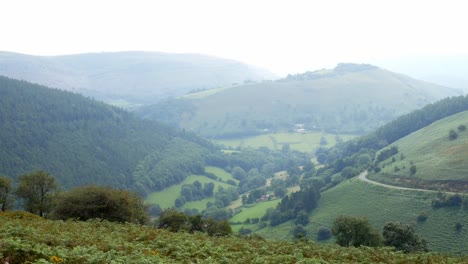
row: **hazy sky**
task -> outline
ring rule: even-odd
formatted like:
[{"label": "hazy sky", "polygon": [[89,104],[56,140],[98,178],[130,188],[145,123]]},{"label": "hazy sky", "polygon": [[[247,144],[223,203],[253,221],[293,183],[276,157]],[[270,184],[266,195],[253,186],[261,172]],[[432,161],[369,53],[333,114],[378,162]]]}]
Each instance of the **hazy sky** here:
[{"label": "hazy sky", "polygon": [[372,59],[417,54],[441,54],[468,53],[468,1],[395,0],[387,1],[370,0],[274,1],[240,0],[224,1],[186,0],[149,1],[137,0],[128,1],[108,0],[29,0],[0,0],[0,50],[39,55],[54,55],[91,52],[137,50],[185,53],[199,53],[234,59],[267,68],[279,74],[300,72],[333,66],[338,62],[366,62]]}]

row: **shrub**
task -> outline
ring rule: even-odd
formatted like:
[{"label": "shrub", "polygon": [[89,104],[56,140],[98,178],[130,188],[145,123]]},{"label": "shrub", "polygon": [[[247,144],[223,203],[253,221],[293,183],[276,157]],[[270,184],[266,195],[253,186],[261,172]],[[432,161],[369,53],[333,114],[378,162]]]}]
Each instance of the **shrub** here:
[{"label": "shrub", "polygon": [[317,233],[317,240],[327,240],[331,238],[332,234],[332,232],[330,228],[327,228],[323,227],[319,229]]},{"label": "shrub", "polygon": [[425,212],[422,212],[418,215],[417,220],[419,222],[423,222],[427,220],[428,216],[429,215]]},{"label": "shrub", "polygon": [[408,224],[396,223],[388,223],[383,227],[383,232],[384,244],[387,246],[393,246],[396,250],[400,250],[407,253],[417,251],[427,251],[427,244],[425,240],[420,238],[416,233],[413,226]]},{"label": "shrub", "polygon": [[449,134],[449,138],[450,140],[454,140],[457,139],[458,135],[454,130],[450,130]]},{"label": "shrub", "polygon": [[461,132],[466,130],[466,126],[462,124],[463,125],[459,125],[458,127],[458,131],[460,131]]},{"label": "shrub", "polygon": [[104,219],[113,222],[128,222],[140,224],[144,224],[148,221],[148,217],[145,206],[142,199],[135,194],[128,191],[94,186],[89,186],[85,187],[79,187],[62,194],[59,198],[57,204],[52,213],[52,218],[65,220],[71,218],[85,221],[86,220],[96,218]]}]

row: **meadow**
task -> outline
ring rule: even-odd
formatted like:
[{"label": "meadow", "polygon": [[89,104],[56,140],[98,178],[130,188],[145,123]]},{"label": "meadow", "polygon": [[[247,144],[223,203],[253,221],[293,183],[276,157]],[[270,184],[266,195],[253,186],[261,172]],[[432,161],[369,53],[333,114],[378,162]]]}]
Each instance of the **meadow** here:
[{"label": "meadow", "polygon": [[[324,147],[330,147],[336,144],[336,135],[318,132],[309,132],[305,133],[275,133],[234,139],[214,140],[214,142],[234,149],[250,147],[254,148],[265,147],[276,150],[281,150],[284,145],[288,144],[292,150],[311,153],[315,151],[320,146],[320,140],[323,136],[326,139],[327,143]],[[355,137],[355,135],[345,134],[340,134],[339,136],[344,142]]]}]

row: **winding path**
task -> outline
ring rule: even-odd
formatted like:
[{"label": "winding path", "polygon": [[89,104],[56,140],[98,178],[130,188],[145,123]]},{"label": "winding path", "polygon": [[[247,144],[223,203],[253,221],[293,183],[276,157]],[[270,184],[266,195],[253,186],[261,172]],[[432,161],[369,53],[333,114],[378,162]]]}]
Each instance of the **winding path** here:
[{"label": "winding path", "polygon": [[439,191],[423,189],[411,188],[395,186],[381,183],[374,181],[371,180],[367,178],[368,173],[367,169],[366,171],[363,171],[360,175],[359,173],[358,179],[365,182],[376,185],[394,189],[403,190],[417,191],[430,192],[437,192]]}]

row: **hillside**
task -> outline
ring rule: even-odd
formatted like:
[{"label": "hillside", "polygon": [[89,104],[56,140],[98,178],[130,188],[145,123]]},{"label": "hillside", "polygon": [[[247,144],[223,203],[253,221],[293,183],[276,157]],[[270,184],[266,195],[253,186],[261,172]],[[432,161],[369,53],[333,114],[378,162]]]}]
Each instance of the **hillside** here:
[{"label": "hillside", "polygon": [[154,228],[129,224],[120,224],[98,221],[79,222],[71,221],[52,221],[39,218],[33,215],[17,213],[0,213],[0,243],[4,246],[0,247],[0,261],[12,263],[169,263],[468,263],[468,259],[464,257],[455,257],[430,253],[405,254],[401,252],[395,252],[388,248],[344,248],[333,245],[319,245],[311,242],[297,241],[267,241],[252,237],[210,237],[203,233],[172,233],[168,231]]},{"label": "hillside", "polygon": [[331,133],[364,133],[370,131],[407,112],[448,96],[458,95],[460,91],[420,81],[370,65],[340,64],[331,70],[323,70],[296,75],[275,81],[258,83],[218,90],[214,93],[206,93],[201,96],[186,97],[143,108],[138,111],[139,115],[175,125],[193,131],[207,137],[218,138],[235,138],[275,131],[293,131],[297,129],[296,124],[302,124],[306,131],[325,131]]},{"label": "hillside", "polygon": [[0,174],[14,178],[18,175],[40,169],[51,173],[64,187],[91,184],[137,189],[143,192],[154,191],[179,182],[192,173],[203,173],[203,169],[208,156],[221,155],[211,144],[191,134],[178,131],[148,120],[142,120],[123,110],[68,92],[53,89],[0,76]]},{"label": "hillside", "polygon": [[[468,124],[468,110],[442,119],[431,124],[389,145],[386,149],[396,146],[399,152],[386,159],[381,161],[382,171],[370,178],[398,185],[439,190],[439,189],[451,191],[464,192],[468,192],[468,165],[466,161],[468,156],[468,132],[464,129]],[[410,168],[414,165],[416,169],[415,173],[411,173]],[[449,135],[452,130],[452,137]]]},{"label": "hillside", "polygon": [[196,54],[176,54],[157,52],[134,52],[97,53],[57,56],[37,56],[5,52],[0,52],[0,75],[76,92],[102,100],[120,105],[152,103],[166,97],[181,95],[193,90],[230,86],[234,83],[242,83],[247,80],[255,81],[276,78],[272,73],[236,61]]}]

